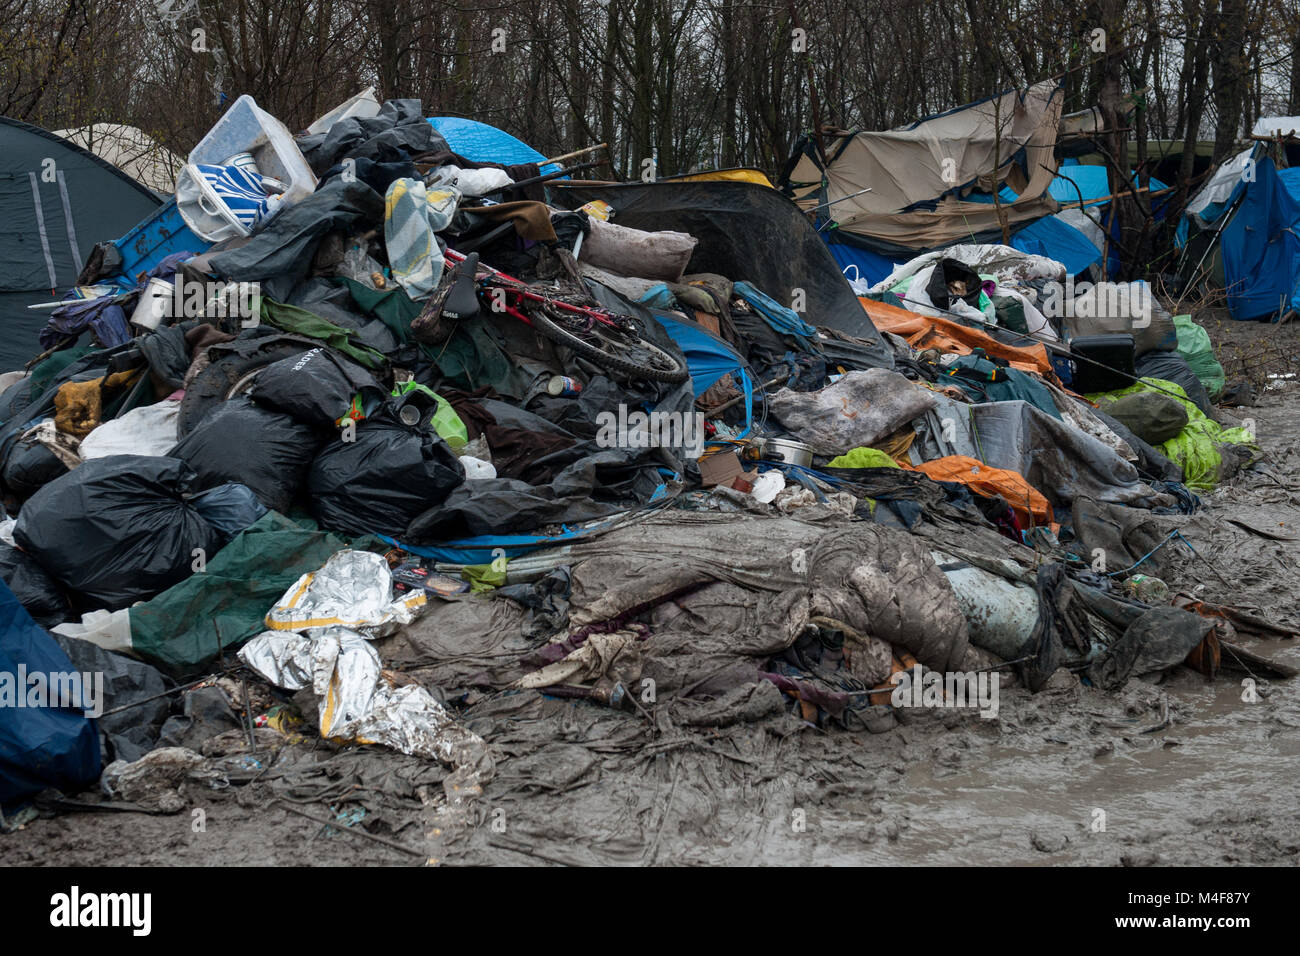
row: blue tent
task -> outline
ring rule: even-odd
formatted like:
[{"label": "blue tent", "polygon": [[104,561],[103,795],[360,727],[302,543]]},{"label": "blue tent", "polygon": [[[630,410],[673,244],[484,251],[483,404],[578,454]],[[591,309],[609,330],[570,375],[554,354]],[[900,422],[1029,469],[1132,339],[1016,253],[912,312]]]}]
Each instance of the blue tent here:
[{"label": "blue tent", "polygon": [[49,787],[72,791],[94,782],[101,773],[101,757],[96,725],[79,710],[50,706],[50,701],[31,701],[27,693],[34,674],[46,679],[55,674],[70,674],[74,669],[67,655],[44,629],[37,625],[6,584],[0,580],[0,806],[9,805]]},{"label": "blue tent", "polygon": [[[455,117],[431,117],[427,120],[447,142],[452,151],[474,162],[487,162],[509,165],[532,163],[542,164],[546,157],[515,137],[493,126],[472,120]],[[541,165],[541,173],[548,173],[560,168],[558,164]]]},{"label": "blue tent", "polygon": [[1300,197],[1300,168],[1277,170],[1271,158],[1264,157],[1256,162],[1254,182],[1248,183],[1239,208],[1222,233],[1222,253],[1229,311],[1235,319],[1253,319],[1280,315],[1292,309],[1300,309]]}]

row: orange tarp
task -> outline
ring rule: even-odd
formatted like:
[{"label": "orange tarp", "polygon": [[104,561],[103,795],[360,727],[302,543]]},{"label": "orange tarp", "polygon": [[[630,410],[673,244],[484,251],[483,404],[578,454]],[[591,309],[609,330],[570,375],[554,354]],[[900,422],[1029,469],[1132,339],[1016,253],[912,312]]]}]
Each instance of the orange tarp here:
[{"label": "orange tarp", "polygon": [[961,482],[976,492],[987,497],[1002,496],[1024,526],[1045,526],[1054,527],[1053,512],[1047,499],[1029,484],[1023,476],[1016,472],[987,465],[971,457],[958,455],[935,459],[918,466],[911,466],[912,470],[922,472],[935,481]]},{"label": "orange tarp", "polygon": [[1046,349],[1041,343],[1022,348],[1005,345],[983,332],[940,317],[927,316],[866,298],[860,298],[860,302],[878,330],[890,332],[903,338],[915,349],[936,348],[945,353],[969,354],[976,348],[982,348],[989,356],[1005,359],[1014,367],[1023,371],[1040,374],[1050,381],[1056,381]]}]

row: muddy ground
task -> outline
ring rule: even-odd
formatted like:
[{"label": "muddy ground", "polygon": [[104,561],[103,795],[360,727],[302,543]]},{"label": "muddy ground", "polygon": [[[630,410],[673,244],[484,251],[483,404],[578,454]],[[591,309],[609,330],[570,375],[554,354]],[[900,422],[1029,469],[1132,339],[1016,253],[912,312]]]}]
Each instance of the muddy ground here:
[{"label": "muddy ground", "polygon": [[[1246,702],[1240,675],[1222,675],[1214,682],[1183,668],[1157,684],[1134,680],[1121,693],[1100,693],[1061,671],[1039,695],[1004,688],[996,719],[952,711],[907,711],[905,726],[880,734],[821,731],[786,715],[722,728],[694,729],[527,692],[484,699],[463,711],[464,719],[494,747],[498,773],[462,817],[445,813],[444,768],[412,758],[352,748],[334,752],[318,741],[285,748],[219,790],[187,782],[180,813],[74,812],[36,819],[0,840],[0,865],[322,864],[326,865],[523,864],[1293,864],[1300,861],[1300,681],[1260,680],[1257,701]],[[1205,562],[1188,554],[1168,583],[1208,600],[1244,606],[1272,621],[1300,628],[1300,540],[1300,511],[1300,381],[1265,391],[1268,373],[1286,372],[1300,343],[1300,328],[1240,324],[1205,316],[1230,378],[1254,377],[1259,404],[1230,412],[1255,421],[1266,464],[1203,497],[1203,512],[1178,521]],[[1260,654],[1300,666],[1300,642],[1282,639],[1248,642]],[[304,818],[288,808],[320,818],[342,817],[334,828]]]}]

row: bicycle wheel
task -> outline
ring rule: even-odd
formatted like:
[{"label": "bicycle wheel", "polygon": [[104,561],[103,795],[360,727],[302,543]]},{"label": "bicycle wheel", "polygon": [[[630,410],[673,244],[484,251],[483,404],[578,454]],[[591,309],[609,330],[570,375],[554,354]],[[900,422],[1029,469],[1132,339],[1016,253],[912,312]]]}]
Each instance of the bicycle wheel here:
[{"label": "bicycle wheel", "polygon": [[684,361],[648,341],[636,332],[594,322],[590,330],[580,334],[567,328],[542,309],[537,309],[529,313],[529,317],[538,332],[609,371],[622,373],[636,378],[667,383],[679,383],[689,378],[689,371]]}]

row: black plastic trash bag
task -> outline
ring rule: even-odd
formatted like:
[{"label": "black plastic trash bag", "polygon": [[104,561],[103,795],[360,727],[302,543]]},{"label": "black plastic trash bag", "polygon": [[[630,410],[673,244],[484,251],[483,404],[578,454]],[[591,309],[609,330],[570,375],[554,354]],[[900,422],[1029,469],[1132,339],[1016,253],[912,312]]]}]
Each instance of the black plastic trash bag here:
[{"label": "black plastic trash bag", "polygon": [[1152,351],[1138,357],[1135,366],[1136,376],[1141,377],[1150,377],[1172,382],[1182,387],[1189,400],[1193,402],[1202,412],[1212,419],[1217,420],[1214,407],[1204,386],[1181,353],[1166,351]]},{"label": "black plastic trash bag", "polygon": [[363,411],[374,411],[388,395],[377,379],[367,370],[330,349],[318,347],[270,364],[260,373],[250,394],[260,405],[293,416],[297,421],[320,427],[334,427],[350,410],[355,396],[360,395]]},{"label": "black plastic trash bag", "polygon": [[0,541],[0,580],[4,580],[24,608],[41,627],[49,629],[67,621],[71,615],[69,604],[58,583],[27,553]]},{"label": "black plastic trash bag", "polygon": [[197,476],[182,460],[166,457],[122,455],[92,460],[46,486],[24,504],[14,529],[15,541],[88,608],[119,609],[162,592],[192,574],[197,548],[210,560],[222,546],[222,535],[202,518],[183,496],[192,489]]},{"label": "black plastic trash bag", "polygon": [[307,481],[312,513],[325,528],[353,536],[368,533],[402,536],[411,520],[442,502],[452,490],[464,481],[464,469],[445,443],[428,427],[410,427],[395,419],[391,405],[385,406],[378,414],[356,425],[353,441],[345,441],[346,432],[324,448],[312,464]]},{"label": "black plastic trash bag", "polygon": [[207,522],[215,527],[226,539],[233,538],[269,512],[252,490],[245,485],[233,482],[220,485],[192,498],[189,503]]},{"label": "black plastic trash bag", "polygon": [[307,469],[321,445],[321,437],[317,430],[283,413],[261,407],[248,397],[240,396],[226,402],[207,415],[196,429],[180,441],[171,452],[171,456],[187,462],[197,475],[196,490],[205,490],[230,481],[247,485],[266,507],[286,514],[306,477]]},{"label": "black plastic trash bag", "polygon": [[3,467],[3,486],[20,499],[27,499],[50,482],[68,472],[68,466],[45,445],[33,438],[18,440]]}]

